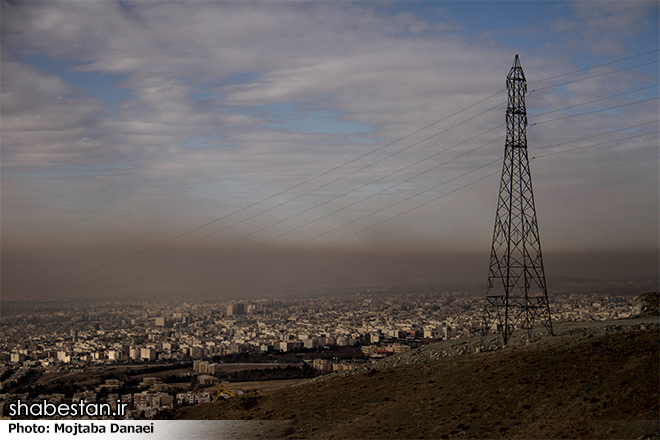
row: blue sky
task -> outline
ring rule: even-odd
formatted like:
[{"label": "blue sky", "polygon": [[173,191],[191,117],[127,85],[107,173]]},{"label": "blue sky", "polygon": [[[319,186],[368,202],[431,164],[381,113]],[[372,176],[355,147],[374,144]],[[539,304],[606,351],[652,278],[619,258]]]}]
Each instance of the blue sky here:
[{"label": "blue sky", "polygon": [[120,101],[130,98],[129,91],[117,86],[121,81],[128,76],[101,72],[88,72],[76,70],[82,63],[66,59],[59,59],[55,57],[50,57],[42,55],[32,55],[34,56],[21,57],[17,58],[23,63],[36,68],[48,74],[56,76],[62,79],[78,91],[92,96],[103,101],[110,108],[115,108]]},{"label": "blue sky", "polygon": [[501,93],[515,54],[519,55],[531,88],[526,100],[530,116],[529,145],[550,153],[572,148],[575,152],[541,157],[531,162],[544,249],[656,249],[658,241],[658,125],[641,125],[658,119],[658,2],[434,1],[408,2],[115,2],[110,0],[83,2],[2,2],[2,245],[24,248],[42,243],[53,244],[131,240],[133,236],[156,242],[250,206],[211,227],[226,228],[208,238],[210,244],[251,234],[236,245],[251,246],[262,241],[281,246],[325,246],[356,249],[442,248],[479,252],[489,249],[503,142],[496,140],[502,136],[506,95]]}]

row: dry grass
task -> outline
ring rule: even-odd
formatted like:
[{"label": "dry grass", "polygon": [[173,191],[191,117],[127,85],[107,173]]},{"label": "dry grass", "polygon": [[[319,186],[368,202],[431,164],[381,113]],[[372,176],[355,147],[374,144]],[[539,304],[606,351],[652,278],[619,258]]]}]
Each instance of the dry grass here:
[{"label": "dry grass", "polygon": [[607,334],[549,338],[529,345],[510,347],[494,352],[451,357],[435,361],[367,371],[272,391],[249,394],[223,402],[191,408],[181,408],[173,417],[181,419],[267,420],[288,420],[261,433],[267,437],[308,438],[658,438],[659,386],[659,333],[657,329],[611,333]]}]

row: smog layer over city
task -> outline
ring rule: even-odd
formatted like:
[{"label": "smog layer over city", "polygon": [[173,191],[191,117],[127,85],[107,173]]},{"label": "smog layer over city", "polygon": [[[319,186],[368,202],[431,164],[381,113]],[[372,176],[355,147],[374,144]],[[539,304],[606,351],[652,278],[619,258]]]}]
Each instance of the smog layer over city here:
[{"label": "smog layer over city", "polygon": [[658,2],[333,1],[98,1],[2,1],[1,15],[1,386],[2,430],[17,437],[32,433],[164,435],[163,420],[216,420],[212,425],[195,425],[204,435],[231,430],[237,438],[658,438],[658,296],[660,275],[659,46]]}]

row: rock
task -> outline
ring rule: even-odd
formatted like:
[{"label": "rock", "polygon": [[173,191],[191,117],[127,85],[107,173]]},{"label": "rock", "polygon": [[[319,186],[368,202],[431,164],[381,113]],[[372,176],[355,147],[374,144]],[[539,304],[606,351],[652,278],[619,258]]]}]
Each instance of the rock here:
[{"label": "rock", "polygon": [[660,295],[658,292],[648,292],[639,296],[634,302],[631,311],[631,317],[635,317],[654,316],[660,315],[659,297]]}]

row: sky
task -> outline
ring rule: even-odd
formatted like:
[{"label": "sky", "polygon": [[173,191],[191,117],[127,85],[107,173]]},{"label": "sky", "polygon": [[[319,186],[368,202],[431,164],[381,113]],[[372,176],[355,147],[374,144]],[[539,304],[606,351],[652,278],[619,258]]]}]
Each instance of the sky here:
[{"label": "sky", "polygon": [[658,277],[659,234],[658,79],[658,2],[442,1],[275,2],[27,1],[1,2],[1,164],[2,298],[131,297],[199,292],[209,297],[252,289],[311,289],[321,285],[360,285],[428,280],[486,280],[504,146],[507,74],[518,54],[527,79],[528,146],[542,249],[557,268],[545,267],[549,276]]}]

